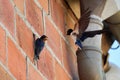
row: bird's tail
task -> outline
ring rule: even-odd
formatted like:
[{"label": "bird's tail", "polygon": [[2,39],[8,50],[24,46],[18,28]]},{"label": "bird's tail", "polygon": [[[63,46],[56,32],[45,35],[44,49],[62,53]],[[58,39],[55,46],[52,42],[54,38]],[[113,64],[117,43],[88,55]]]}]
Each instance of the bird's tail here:
[{"label": "bird's tail", "polygon": [[35,54],[33,60],[36,60],[37,62],[38,58]]}]

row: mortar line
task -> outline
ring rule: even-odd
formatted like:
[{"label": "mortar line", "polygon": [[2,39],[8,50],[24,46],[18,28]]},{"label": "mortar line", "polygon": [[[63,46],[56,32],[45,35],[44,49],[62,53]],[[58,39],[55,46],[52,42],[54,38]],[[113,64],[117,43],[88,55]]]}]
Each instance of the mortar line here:
[{"label": "mortar line", "polygon": [[43,7],[39,4],[38,0],[34,0],[34,1],[38,8],[41,8],[39,9],[43,10]]},{"label": "mortar line", "polygon": [[1,61],[0,60],[0,65],[1,65],[3,69],[5,69],[6,72],[15,80],[17,80],[12,74],[9,70],[9,69],[4,66],[4,63],[3,65]]},{"label": "mortar line", "polygon": [[54,55],[53,58],[55,58],[55,59],[60,65],[69,77],[71,78],[71,76],[68,72],[64,67],[64,64],[63,66],[59,59],[55,56],[53,51],[46,43],[46,48],[49,50],[52,55]]},{"label": "mortar line", "polygon": [[26,57],[26,80],[29,80],[29,71],[28,60],[27,55]]},{"label": "mortar line", "polygon": [[7,39],[7,34],[5,30],[5,43],[6,55],[6,67],[8,67],[8,47],[7,49],[8,44]]},{"label": "mortar line", "polygon": [[40,76],[41,75],[44,80],[48,80],[37,68],[37,66],[33,66],[35,65],[29,60],[31,59],[28,59],[29,65],[30,63],[35,70],[36,72],[37,70],[37,74],[38,72]]},{"label": "mortar line", "polygon": [[44,11],[42,11],[43,21],[44,33],[46,36],[46,30],[45,19],[46,15]]}]

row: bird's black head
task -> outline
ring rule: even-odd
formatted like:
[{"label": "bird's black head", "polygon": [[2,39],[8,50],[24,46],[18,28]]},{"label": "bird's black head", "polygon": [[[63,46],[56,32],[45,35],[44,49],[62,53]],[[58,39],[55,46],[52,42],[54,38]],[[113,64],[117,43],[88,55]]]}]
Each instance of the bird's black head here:
[{"label": "bird's black head", "polygon": [[70,35],[73,31],[73,29],[68,29],[67,31],[67,35]]},{"label": "bird's black head", "polygon": [[49,38],[45,35],[43,35],[39,38],[42,39],[44,41],[45,41]]}]

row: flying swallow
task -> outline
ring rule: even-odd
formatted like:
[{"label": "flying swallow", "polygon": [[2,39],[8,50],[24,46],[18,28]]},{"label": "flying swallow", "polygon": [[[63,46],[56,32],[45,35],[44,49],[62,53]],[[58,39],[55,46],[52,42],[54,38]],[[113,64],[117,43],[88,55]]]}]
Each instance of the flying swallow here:
[{"label": "flying swallow", "polygon": [[91,12],[88,8],[87,11],[86,9],[82,16],[78,19],[78,22],[74,25],[74,29],[68,29],[67,31],[67,35],[74,34],[72,35],[77,34],[77,35],[83,33],[86,29],[88,26],[90,20],[90,16]]},{"label": "flying swallow", "polygon": [[82,43],[80,42],[82,42],[86,39],[90,37],[94,37],[96,35],[106,32],[110,31],[109,30],[107,27],[105,30],[105,28],[102,30],[88,31],[85,32],[85,31],[87,28],[90,20],[90,16],[91,12],[89,9],[87,9],[78,21],[74,26],[74,29],[68,29],[67,34],[68,35],[72,36],[73,38],[74,36],[74,41],[76,45],[78,45],[79,48],[82,48]]},{"label": "flying swallow", "polygon": [[74,41],[76,45],[78,45],[79,48],[83,47],[82,46],[80,39],[82,35],[82,34],[86,29],[88,26],[90,19],[90,17],[91,11],[89,9],[85,10],[85,11],[81,17],[80,18],[79,20],[78,18],[78,22],[74,25],[74,29],[68,29],[67,31],[67,35],[68,35],[72,36]]},{"label": "flying swallow", "polygon": [[39,39],[38,37],[36,41],[35,42],[35,52],[34,59],[37,60],[39,59],[39,56],[44,47],[45,43],[45,41],[46,41],[48,37],[44,35],[43,34]]}]

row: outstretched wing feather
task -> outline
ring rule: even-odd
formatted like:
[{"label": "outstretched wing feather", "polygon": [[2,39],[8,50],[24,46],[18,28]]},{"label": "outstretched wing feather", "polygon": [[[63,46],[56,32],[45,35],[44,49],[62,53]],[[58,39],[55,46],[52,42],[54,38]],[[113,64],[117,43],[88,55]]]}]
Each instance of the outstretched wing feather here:
[{"label": "outstretched wing feather", "polygon": [[78,19],[79,27],[79,33],[83,33],[86,29],[88,26],[90,20],[90,16],[91,12],[88,8],[83,14],[79,20]]}]

